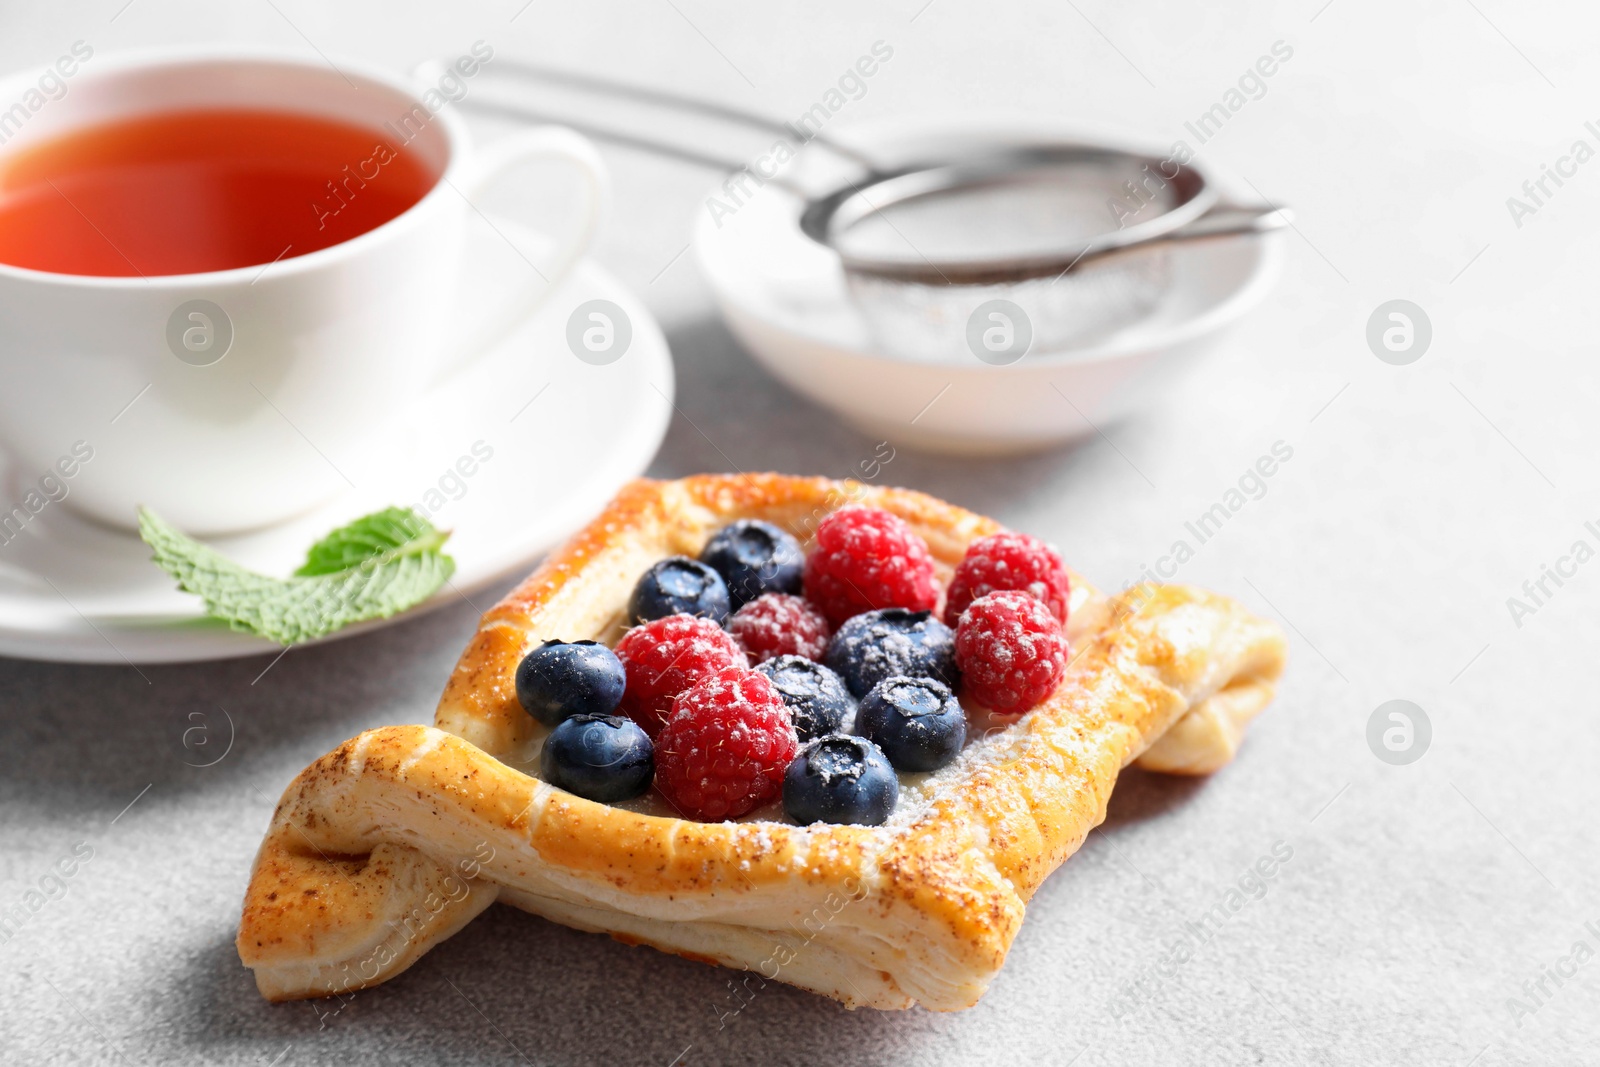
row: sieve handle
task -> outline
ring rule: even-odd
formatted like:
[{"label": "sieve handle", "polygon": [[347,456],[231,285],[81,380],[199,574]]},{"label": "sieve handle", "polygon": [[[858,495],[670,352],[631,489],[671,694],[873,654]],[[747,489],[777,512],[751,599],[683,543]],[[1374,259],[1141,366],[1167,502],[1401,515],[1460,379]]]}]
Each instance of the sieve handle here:
[{"label": "sieve handle", "polygon": [[1294,218],[1290,209],[1269,204],[1247,205],[1220,202],[1204,214],[1187,224],[1154,239],[1150,243],[1207,239],[1268,233],[1291,225]]},{"label": "sieve handle", "polygon": [[[754,129],[779,136],[799,149],[812,144],[858,167],[868,176],[875,173],[874,163],[857,151],[820,131],[803,131],[769,116],[661,89],[649,88],[561,69],[511,60],[496,64],[497,78],[489,81],[543,83],[604,97],[610,97],[678,113],[712,119],[727,126]],[[749,167],[748,160],[719,155],[650,133],[642,134],[588,122],[577,118],[542,111],[523,100],[488,100],[475,93],[456,102],[464,108],[501,117],[564,126],[596,139],[727,173],[736,173]],[[764,179],[806,200],[811,194],[779,176]],[[428,60],[414,67],[414,75],[426,77],[441,69],[436,60]]]},{"label": "sieve handle", "polygon": [[1190,222],[1173,230],[1129,243],[1102,248],[1091,248],[1078,256],[1066,270],[1070,271],[1088,263],[1100,261],[1125,254],[1144,252],[1174,243],[1261,235],[1292,226],[1293,215],[1290,209],[1269,204],[1249,205],[1221,202]]}]

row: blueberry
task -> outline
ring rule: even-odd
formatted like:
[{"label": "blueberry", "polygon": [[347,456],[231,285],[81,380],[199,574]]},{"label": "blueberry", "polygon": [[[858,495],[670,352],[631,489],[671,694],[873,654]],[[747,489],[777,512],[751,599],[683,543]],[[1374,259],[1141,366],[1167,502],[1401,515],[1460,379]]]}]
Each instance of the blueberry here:
[{"label": "blueberry", "polygon": [[935,679],[895,676],[878,683],[861,702],[857,712],[855,731],[880,747],[896,769],[910,771],[930,771],[945,766],[960,752],[966,738],[966,719],[963,709],[949,688]]},{"label": "blueberry", "polygon": [[854,702],[840,677],[827,667],[798,655],[783,655],[768,660],[753,668],[770,679],[789,711],[799,739],[803,743],[828,734],[841,732],[854,709]]},{"label": "blueberry", "polygon": [[621,716],[579,714],[566,719],[553,729],[545,740],[541,756],[542,774],[548,783],[590,800],[611,803],[640,796],[650,787],[654,772],[652,743],[642,728],[632,720]]},{"label": "blueberry", "polygon": [[802,826],[818,822],[877,826],[887,819],[898,801],[899,785],[895,771],[878,747],[864,738],[841,734],[828,734],[805,745],[786,770],[783,791],[784,808],[789,817]]},{"label": "blueberry", "polygon": [[938,679],[953,689],[957,688],[959,677],[954,650],[954,635],[951,629],[926,611],[913,611],[902,608],[889,608],[856,615],[841,625],[831,640],[823,662],[842,677],[854,695],[860,697],[886,678],[898,675]]},{"label": "blueberry", "polygon": [[515,677],[516,694],[521,706],[539,722],[552,727],[575,714],[608,715],[617,709],[625,688],[625,670],[611,649],[590,639],[573,642],[551,640],[531,651],[519,664]]},{"label": "blueberry", "polygon": [[727,584],[733,610],[767,592],[800,593],[804,558],[799,542],[789,533],[768,522],[746,519],[736,521],[717,532],[701,551],[700,560],[718,572]]},{"label": "blueberry", "polygon": [[672,556],[658,562],[649,568],[639,580],[632,593],[628,607],[631,623],[638,624],[680,613],[705,617],[721,624],[730,612],[729,592],[723,578],[709,566],[684,556]]}]

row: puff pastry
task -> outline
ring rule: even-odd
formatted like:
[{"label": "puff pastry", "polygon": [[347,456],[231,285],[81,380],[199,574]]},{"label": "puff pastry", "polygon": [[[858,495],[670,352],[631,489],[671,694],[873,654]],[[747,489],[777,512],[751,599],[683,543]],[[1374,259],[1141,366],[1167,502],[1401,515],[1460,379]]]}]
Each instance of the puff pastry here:
[{"label": "puff pastry", "polygon": [[287,788],[254,864],[236,945],[266,998],[277,1000],[344,993],[392,978],[497,899],[577,928],[791,983],[857,1007],[959,1009],[975,1004],[1001,967],[1032,893],[1102,819],[1118,772],[1133,761],[1169,773],[1209,773],[1231,759],[1246,723],[1269,702],[1286,653],[1281,632],[1227,598],[1183,586],[1144,586],[1108,599],[1074,573],[1070,633],[1074,657],[1057,692],[1021,719],[973,722],[972,740],[954,763],[932,774],[904,777],[900,805],[884,826],[791,825],[770,811],[739,822],[701,824],[657,813],[646,803],[609,807],[555,789],[535,777],[543,730],[516,702],[513,674],[524,653],[548,638],[616,640],[632,584],[648,565],[670,553],[696,554],[713,531],[740,516],[772,520],[806,541],[820,517],[849,501],[885,508],[904,518],[927,540],[945,581],[971,540],[998,531],[998,523],[919,493],[816,478],[734,474],[635,484],[486,615],[446,685],[433,726],[392,726],[363,733],[312,764]]}]

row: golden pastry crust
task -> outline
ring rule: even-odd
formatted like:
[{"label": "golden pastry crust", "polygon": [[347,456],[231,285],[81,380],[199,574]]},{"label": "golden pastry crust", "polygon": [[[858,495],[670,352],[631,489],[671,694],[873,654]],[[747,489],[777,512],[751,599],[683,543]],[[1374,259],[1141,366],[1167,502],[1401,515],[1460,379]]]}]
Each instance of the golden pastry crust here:
[{"label": "golden pastry crust", "polygon": [[[951,766],[908,785],[897,813],[885,827],[797,826],[769,821],[705,824],[582,800],[529,776],[544,731],[515,701],[513,672],[525,652],[547,638],[616,637],[636,575],[665,554],[696,554],[712,532],[738,517],[767,518],[807,541],[821,517],[848,502],[884,507],[906,519],[928,542],[944,580],[972,540],[1000,529],[995,522],[918,493],[822,479],[732,475],[636,483],[486,615],[446,686],[433,728],[408,726],[369,731],[314,763],[288,788],[257,859],[237,940],[242,958],[272,1000],[344,992],[390,978],[497,898],[568,924],[797,984],[857,1006],[959,1009],[975,1003],[1001,966],[1033,891],[1100,823],[1119,769],[1151,750],[1167,770],[1203,774],[1231,757],[1245,722],[1269,701],[1285,655],[1282,634],[1226,598],[1184,587],[1144,587],[1111,602],[1073,575],[1072,658],[1065,681],[1044,704],[1010,724],[996,720]],[[1156,745],[1181,720],[1176,743]]]}]

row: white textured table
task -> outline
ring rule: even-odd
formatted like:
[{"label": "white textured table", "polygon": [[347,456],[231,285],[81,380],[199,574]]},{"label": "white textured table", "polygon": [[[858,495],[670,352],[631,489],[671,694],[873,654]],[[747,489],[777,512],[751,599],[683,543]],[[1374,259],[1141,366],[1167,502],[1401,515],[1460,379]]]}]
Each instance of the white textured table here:
[{"label": "white textured table", "polygon": [[[82,7],[0,4],[0,67],[39,66],[82,38],[98,50],[208,38],[268,42],[403,65],[487,40],[501,55],[543,59],[794,116],[808,108],[877,39],[895,52],[848,115],[1019,105],[1198,142],[1185,125],[1214,114],[1203,156],[1299,209],[1288,272],[1274,297],[1163,409],[1077,451],[1004,461],[943,461],[898,451],[883,479],[933,492],[1059,542],[1075,566],[1109,584],[1137,575],[1280,440],[1293,455],[1184,567],[1181,578],[1232,592],[1286,625],[1294,648],[1287,684],[1233,766],[1205,783],[1128,775],[1102,830],[1037,894],[1005,970],[981,1005],[960,1015],[859,1012],[774,984],[732,1017],[728,973],[494,908],[396,982],[333,1006],[264,1004],[231,947],[242,889],[273,800],[300,767],[349,735],[376,724],[425,720],[474,619],[465,606],[342,643],[268,660],[134,670],[0,662],[0,913],[46,882],[52,898],[0,945],[0,1058],[9,1063],[674,1063],[1062,1063],[1593,1063],[1600,1054],[1600,861],[1596,854],[1595,612],[1597,403],[1593,235],[1600,221],[1592,15],[1485,1],[1411,8],[1340,0],[1279,5],[1024,4],[1007,13],[955,0],[758,13],[735,3],[322,5],[293,0],[228,5],[112,0]],[[875,445],[778,387],[740,353],[714,315],[684,243],[707,176],[631,153],[611,152],[620,207],[599,256],[642,292],[666,324],[681,373],[680,413],[653,470],[667,476],[725,467],[845,474]],[[1434,334],[1424,358],[1403,367],[1380,362],[1364,340],[1373,309],[1399,297],[1424,307]],[[1424,708],[1433,736],[1423,759],[1391,766],[1368,748],[1368,717],[1391,698]],[[238,727],[226,759],[201,769],[187,728],[222,730],[222,708]],[[1293,50],[1253,99],[1227,93],[1279,40]],[[1274,849],[1289,856],[1259,885],[1246,872]],[[1529,596],[1547,564],[1571,574]],[[46,877],[76,852],[63,892]]]}]

